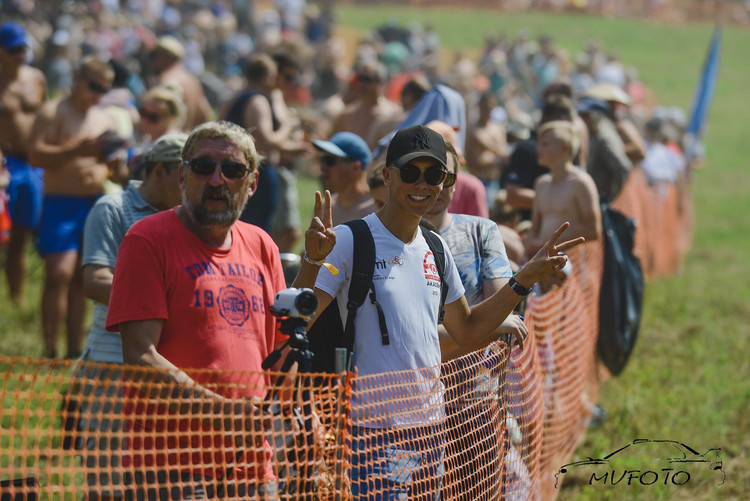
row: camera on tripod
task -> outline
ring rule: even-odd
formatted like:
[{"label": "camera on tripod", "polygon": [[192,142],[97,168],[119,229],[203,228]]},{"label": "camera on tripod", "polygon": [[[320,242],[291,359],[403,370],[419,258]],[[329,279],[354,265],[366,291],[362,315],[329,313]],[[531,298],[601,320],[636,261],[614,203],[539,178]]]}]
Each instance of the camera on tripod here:
[{"label": "camera on tripod", "polygon": [[318,305],[318,300],[313,291],[308,288],[288,288],[278,292],[275,297],[274,304],[270,307],[270,311],[274,316],[283,317],[298,318],[307,321],[314,318]]},{"label": "camera on tripod", "polygon": [[281,349],[274,350],[262,363],[263,369],[267,370],[276,364],[281,356],[283,348],[289,346],[290,349],[281,371],[286,372],[295,361],[299,363],[301,372],[310,372],[313,354],[309,349],[309,343],[305,330],[308,321],[315,317],[318,304],[318,299],[310,288],[288,288],[278,292],[275,297],[274,303],[269,309],[272,314],[281,319],[280,331],[290,337]]}]

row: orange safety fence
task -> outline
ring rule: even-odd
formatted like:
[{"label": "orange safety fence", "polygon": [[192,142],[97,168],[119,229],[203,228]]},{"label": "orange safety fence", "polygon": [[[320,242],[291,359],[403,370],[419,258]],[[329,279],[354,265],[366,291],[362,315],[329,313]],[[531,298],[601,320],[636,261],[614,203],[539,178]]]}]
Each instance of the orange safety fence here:
[{"label": "orange safety fence", "polygon": [[[141,495],[181,499],[199,490],[229,499],[262,499],[261,490],[275,486],[281,499],[333,499],[372,498],[385,488],[402,482],[410,499],[431,498],[439,492],[444,500],[553,500],[557,492],[555,473],[568,461],[585,434],[602,381],[607,375],[597,360],[598,302],[603,255],[602,242],[590,242],[570,251],[573,274],[560,286],[528,298],[524,317],[531,333],[523,350],[500,340],[484,349],[432,368],[367,376],[298,374],[273,386],[263,373],[237,372],[217,383],[216,372],[190,371],[190,375],[214,393],[233,397],[219,401],[170,383],[166,373],[127,366],[0,356],[0,482],[0,500],[136,499]],[[686,216],[677,214],[677,191],[654,192],[636,170],[617,205],[640,219],[636,244],[653,277],[675,271],[686,247],[681,238]],[[242,395],[268,393],[273,396],[254,408]],[[162,464],[178,461],[191,473],[174,473]],[[387,455],[403,469],[400,474],[383,467]],[[264,421],[252,413],[260,407],[264,412]]]},{"label": "orange safety fence", "polygon": [[649,279],[672,276],[681,270],[684,257],[690,246],[693,232],[693,213],[692,200],[689,190],[689,185],[685,180],[678,183],[660,183],[650,187],[641,168],[633,168],[621,193],[613,203],[613,207],[636,220],[635,253],[640,259],[645,277]]}]

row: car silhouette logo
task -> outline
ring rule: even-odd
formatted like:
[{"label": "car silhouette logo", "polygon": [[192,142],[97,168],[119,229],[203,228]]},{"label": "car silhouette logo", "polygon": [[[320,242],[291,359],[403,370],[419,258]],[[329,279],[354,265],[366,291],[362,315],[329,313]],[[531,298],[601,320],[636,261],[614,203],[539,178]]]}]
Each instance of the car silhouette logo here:
[{"label": "car silhouette logo", "polygon": [[[587,457],[586,459],[569,463],[561,467],[555,475],[555,489],[560,487],[563,476],[574,471],[585,476],[590,472],[588,479],[588,485],[678,485],[685,485],[696,475],[703,474],[716,475],[717,485],[724,484],[726,477],[723,466],[720,448],[713,448],[701,454],[691,447],[683,443],[671,440],[636,439],[632,442],[600,458]],[[621,468],[618,463],[632,464],[632,458],[635,453],[641,458],[644,454],[643,448],[652,459],[636,468]],[[631,460],[627,463],[629,455]]]}]

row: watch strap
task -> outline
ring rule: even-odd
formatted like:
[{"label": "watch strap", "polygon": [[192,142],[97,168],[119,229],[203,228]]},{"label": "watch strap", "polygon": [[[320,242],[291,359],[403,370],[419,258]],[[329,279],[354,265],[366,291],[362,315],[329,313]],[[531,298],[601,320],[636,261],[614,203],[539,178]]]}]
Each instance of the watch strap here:
[{"label": "watch strap", "polygon": [[514,277],[511,277],[508,283],[511,289],[517,294],[521,296],[525,296],[529,295],[532,291],[532,289],[524,287],[517,282]]}]

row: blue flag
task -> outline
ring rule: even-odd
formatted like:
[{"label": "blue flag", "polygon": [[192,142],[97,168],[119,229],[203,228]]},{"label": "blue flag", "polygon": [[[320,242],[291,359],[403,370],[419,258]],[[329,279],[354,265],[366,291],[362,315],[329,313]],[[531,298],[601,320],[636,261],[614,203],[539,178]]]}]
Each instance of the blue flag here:
[{"label": "blue flag", "polygon": [[708,113],[715,89],[718,75],[722,36],[722,28],[717,25],[714,30],[709,49],[699,80],[696,87],[691,108],[690,117],[686,130],[689,138],[687,154],[688,158],[693,158],[697,150],[707,122]]}]

